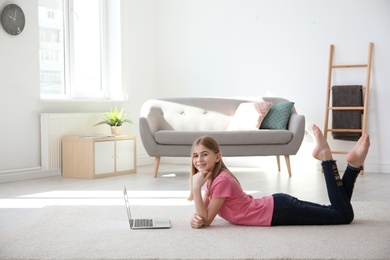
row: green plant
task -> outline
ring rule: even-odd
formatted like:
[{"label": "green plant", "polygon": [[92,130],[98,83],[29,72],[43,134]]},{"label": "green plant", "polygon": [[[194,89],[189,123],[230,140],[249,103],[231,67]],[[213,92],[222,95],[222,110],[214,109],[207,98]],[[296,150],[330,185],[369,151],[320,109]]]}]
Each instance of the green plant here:
[{"label": "green plant", "polygon": [[104,120],[99,122],[93,126],[95,126],[105,124],[112,126],[122,126],[123,123],[127,123],[134,124],[134,122],[132,120],[128,119],[125,118],[126,114],[123,110],[123,108],[119,111],[117,107],[113,108],[115,109],[110,109],[110,112],[107,112],[103,114],[104,118]]}]

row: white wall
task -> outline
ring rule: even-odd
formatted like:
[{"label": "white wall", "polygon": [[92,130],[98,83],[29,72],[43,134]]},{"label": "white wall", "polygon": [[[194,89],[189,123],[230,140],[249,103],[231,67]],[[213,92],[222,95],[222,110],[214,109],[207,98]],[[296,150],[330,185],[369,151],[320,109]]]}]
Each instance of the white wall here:
[{"label": "white wall", "polygon": [[[25,11],[27,22],[24,32],[18,36],[9,36],[0,27],[0,109],[2,113],[0,143],[0,179],[16,179],[20,176],[39,176],[47,174],[40,171],[40,141],[39,114],[45,112],[98,112],[116,105],[122,106],[131,113],[133,120],[138,121],[140,105],[148,98],[175,96],[253,96],[272,95],[286,97],[294,101],[299,112],[306,115],[308,124],[316,123],[323,127],[325,111],[325,94],[329,45],[336,44],[336,61],[361,63],[366,61],[369,41],[375,42],[368,128],[372,138],[372,147],[366,162],[366,171],[390,172],[389,156],[390,152],[389,141],[390,124],[383,111],[387,111],[386,98],[390,96],[390,80],[387,76],[390,59],[390,32],[388,28],[390,21],[390,2],[386,0],[327,0],[315,1],[305,0],[295,1],[283,0],[253,1],[229,0],[219,1],[197,0],[125,0],[123,8],[125,26],[123,31],[127,84],[130,89],[130,100],[126,102],[43,102],[39,100],[39,78],[37,0],[15,0]],[[138,137],[138,159],[142,162],[148,162],[148,158]],[[128,131],[138,135],[138,125],[130,127]],[[10,1],[0,0],[0,10]],[[350,146],[351,143],[342,142],[341,146]]]},{"label": "white wall", "polygon": [[[203,0],[185,1],[171,0],[158,2],[158,83],[161,96],[254,96],[271,95],[285,97],[295,102],[298,111],[306,116],[307,127],[316,122],[322,129],[324,123],[329,50],[330,43],[335,45],[335,63],[367,63],[368,48],[369,42],[374,42],[373,64],[368,121],[368,131],[371,135],[372,146],[365,164],[367,171],[390,172],[390,134],[390,123],[383,112],[388,110],[387,106],[390,95],[390,79],[388,75],[390,64],[390,0],[350,0],[346,1],[330,0],[313,1],[307,0],[292,1],[284,0],[269,0],[265,1],[253,0],[242,1],[236,0],[211,1]],[[334,74],[335,84],[365,84],[365,70],[359,69],[347,73],[338,71]],[[349,150],[355,142],[338,141],[331,142],[334,150]]]}]

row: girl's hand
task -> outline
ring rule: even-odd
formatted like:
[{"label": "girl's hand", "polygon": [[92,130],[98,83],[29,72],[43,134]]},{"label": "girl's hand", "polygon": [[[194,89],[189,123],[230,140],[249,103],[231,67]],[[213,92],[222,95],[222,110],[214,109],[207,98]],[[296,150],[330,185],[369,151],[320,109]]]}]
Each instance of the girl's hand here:
[{"label": "girl's hand", "polygon": [[200,188],[206,183],[207,179],[209,179],[212,173],[213,172],[199,172],[192,176],[193,180],[193,187],[196,188]]},{"label": "girl's hand", "polygon": [[203,219],[195,213],[192,218],[190,222],[192,228],[194,228],[198,229],[202,227],[203,227],[204,223]]}]

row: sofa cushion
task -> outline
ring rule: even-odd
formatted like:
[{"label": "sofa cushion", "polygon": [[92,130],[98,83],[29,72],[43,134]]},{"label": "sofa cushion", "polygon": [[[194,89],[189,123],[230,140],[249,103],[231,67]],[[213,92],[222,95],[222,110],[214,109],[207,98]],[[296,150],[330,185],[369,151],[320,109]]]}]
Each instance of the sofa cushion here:
[{"label": "sofa cushion", "polygon": [[240,104],[235,113],[233,118],[230,123],[227,129],[228,131],[249,130],[257,130],[260,126],[262,122],[272,105],[272,102],[245,102]]},{"label": "sofa cushion", "polygon": [[243,131],[186,131],[164,130],[157,131],[154,136],[156,142],[162,145],[192,145],[196,139],[203,135],[207,135],[211,136],[216,139],[221,146],[226,145],[251,145],[274,144],[285,144],[291,141],[293,136],[291,132],[287,130],[265,130]]},{"label": "sofa cushion", "polygon": [[287,129],[289,118],[291,114],[291,110],[294,105],[294,102],[280,102],[282,103],[277,103],[272,105],[266,116],[263,121],[260,127],[262,129]]}]

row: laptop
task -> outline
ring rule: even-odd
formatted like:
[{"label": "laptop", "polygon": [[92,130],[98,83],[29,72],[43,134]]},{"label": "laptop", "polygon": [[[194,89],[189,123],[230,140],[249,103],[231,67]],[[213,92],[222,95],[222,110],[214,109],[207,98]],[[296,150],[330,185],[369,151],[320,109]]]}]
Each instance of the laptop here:
[{"label": "laptop", "polygon": [[124,197],[127,213],[130,226],[131,229],[155,229],[170,228],[171,226],[170,220],[166,219],[133,219],[131,215],[130,207],[128,199],[127,191],[126,186],[124,186],[123,193],[124,193]]}]

